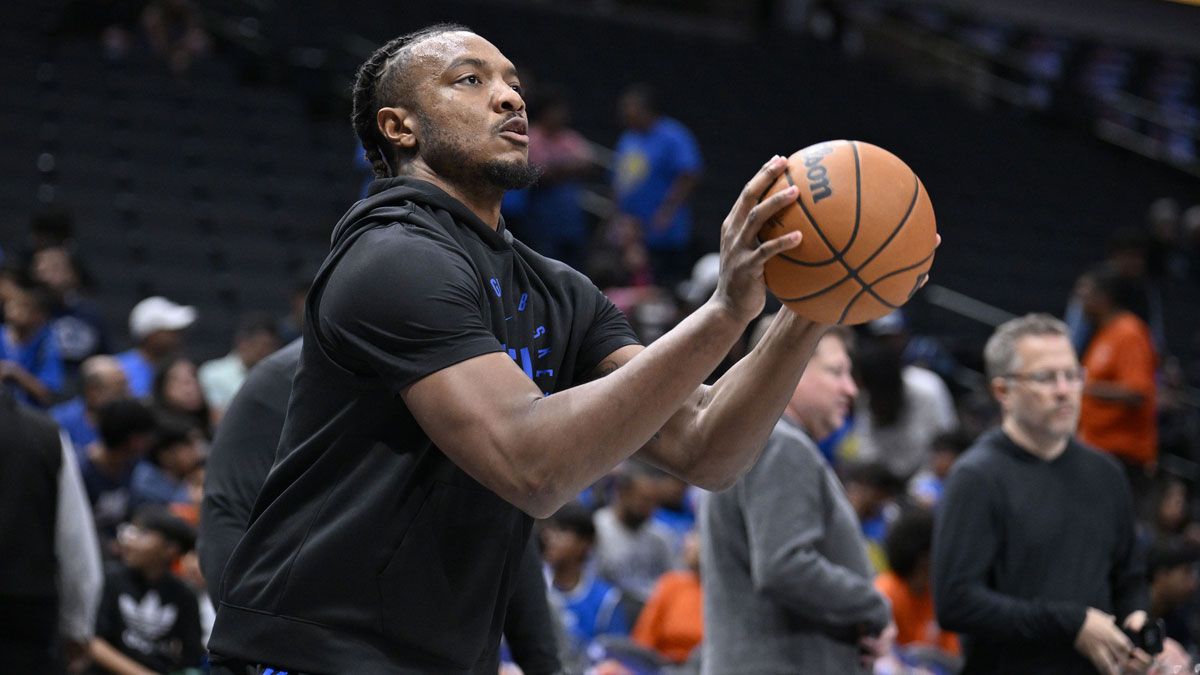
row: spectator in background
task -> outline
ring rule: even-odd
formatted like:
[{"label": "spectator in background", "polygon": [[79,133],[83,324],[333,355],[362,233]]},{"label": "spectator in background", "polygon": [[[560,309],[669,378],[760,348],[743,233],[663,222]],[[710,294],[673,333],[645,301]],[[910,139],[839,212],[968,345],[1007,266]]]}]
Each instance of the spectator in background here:
[{"label": "spectator in background", "polygon": [[81,393],[72,399],[51,408],[49,413],[63,430],[68,434],[77,456],[82,460],[88,447],[98,439],[98,411],[101,406],[111,401],[129,396],[128,385],[124,371],[116,359],[107,355],[91,356],[81,364],[79,370]]},{"label": "spectator in background", "polygon": [[859,443],[858,460],[880,462],[899,480],[906,482],[919,470],[927,466],[932,439],[939,434],[954,429],[958,423],[952,398],[946,384],[934,373],[921,367],[902,364],[902,352],[887,343],[868,343],[855,360],[857,378],[862,388],[860,403],[855,409],[855,427]]},{"label": "spectator in background", "polygon": [[214,424],[220,420],[237,390],[241,385],[249,369],[281,346],[277,323],[272,316],[265,314],[252,314],[243,318],[236,329],[233,341],[233,350],[224,357],[206,362],[198,370],[199,381]]},{"label": "spectator in background", "polygon": [[582,269],[588,236],[587,217],[582,205],[582,181],[592,169],[592,152],[588,141],[570,126],[570,107],[566,90],[549,83],[536,91],[536,100],[529,105],[535,114],[529,127],[529,163],[542,170],[538,182],[529,190],[523,238],[538,253],[563,262],[576,269]]},{"label": "spectator in background", "polygon": [[161,363],[153,381],[151,401],[156,412],[165,417],[175,417],[185,421],[199,430],[205,439],[212,439],[212,416],[199,381],[195,363],[186,357],[176,356]]},{"label": "spectator in background", "polygon": [[1087,378],[1084,384],[1078,434],[1082,441],[1114,455],[1123,462],[1134,488],[1135,498],[1144,495],[1147,485],[1147,473],[1157,460],[1157,429],[1155,415],[1155,372],[1157,360],[1146,323],[1120,304],[1120,280],[1110,267],[1098,267],[1081,276],[1074,289],[1084,313],[1096,331],[1082,359]]},{"label": "spectator in background", "polygon": [[664,472],[659,478],[658,483],[659,492],[657,500],[659,505],[652,516],[653,521],[661,525],[671,538],[674,567],[685,567],[684,553],[686,537],[695,530],[695,511],[690,487],[685,481]]},{"label": "spectator in background", "polygon": [[134,348],[116,355],[126,373],[131,394],[140,399],[151,395],[156,370],[155,366],[177,352],[183,344],[183,331],[196,321],[196,311],[194,307],[180,305],[160,296],[153,296],[142,300],[134,306],[129,318],[130,335],[136,344]]},{"label": "spectator in background", "polygon": [[134,469],[131,481],[131,507],[135,508],[146,503],[165,505],[191,503],[191,492],[187,478],[203,457],[192,428],[176,420],[164,419],[160,423],[153,440],[149,446],[146,457]]},{"label": "spectator in background", "polygon": [[1149,584],[1150,606],[1150,620],[1164,619],[1167,636],[1175,640],[1191,652],[1196,646],[1194,629],[1197,622],[1195,612],[1195,595],[1200,579],[1197,572],[1197,564],[1200,560],[1200,545],[1182,538],[1173,538],[1154,543],[1147,552],[1147,579]]},{"label": "spectator in background", "polygon": [[1182,241],[1180,229],[1180,209],[1177,200],[1164,197],[1153,201],[1147,211],[1147,229],[1148,235],[1145,267],[1147,276],[1157,281],[1168,279],[1181,280],[1186,278],[1187,272],[1186,254],[1181,245]]},{"label": "spectator in background", "polygon": [[941,434],[934,438],[931,444],[929,467],[919,472],[908,482],[908,495],[917,502],[929,508],[936,507],[940,501],[944,491],[944,483],[954,463],[974,442],[974,437],[964,430],[959,429]]},{"label": "spectator in background", "polygon": [[1192,517],[1192,500],[1189,482],[1177,476],[1160,473],[1144,503],[1145,515],[1142,521],[1147,545],[1177,537],[1184,537],[1200,547],[1200,524],[1195,523]]},{"label": "spectator in background", "polygon": [[875,587],[890,600],[897,629],[896,644],[901,646],[915,644],[926,645],[940,649],[948,654],[959,654],[960,648],[956,634],[941,630],[937,622],[934,609],[931,579],[931,555],[934,520],[932,512],[922,508],[913,508],[902,514],[893,525],[885,540],[885,550],[889,569],[875,577]]},{"label": "spectator in background", "polygon": [[703,633],[702,603],[702,589],[700,575],[699,538],[693,530],[685,537],[683,551],[684,569],[669,571],[659,578],[649,599],[639,615],[631,635],[632,640],[637,644],[657,652],[670,662],[684,663],[701,642]]},{"label": "spectator in background", "polygon": [[871,584],[874,575],[855,513],[834,472],[814,443],[842,426],[856,393],[848,350],[849,331],[835,327],[821,339],[756,465],[728,491],[715,493],[702,502],[700,514],[704,628],[702,671],[705,675],[760,673],[869,673],[868,662],[889,651],[891,614],[886,600]]},{"label": "spectator in background", "polygon": [[308,291],[311,285],[312,275],[304,275],[293,280],[287,299],[287,312],[278,321],[278,333],[281,344],[289,343],[296,339],[301,337],[305,303]]},{"label": "spectator in background", "polygon": [[87,645],[93,634],[102,581],[99,551],[90,510],[70,443],[48,417],[17,405],[12,396],[0,389],[0,545],[0,673],[57,673],[67,666],[71,673],[80,673],[86,664]]},{"label": "spectator in background", "polygon": [[956,358],[937,338],[921,334],[914,334],[908,325],[903,309],[897,309],[865,325],[866,332],[879,344],[901,354],[901,363],[905,366],[917,366],[934,372],[945,382],[952,382],[960,367]]},{"label": "spectator in background", "polygon": [[194,533],[189,525],[160,506],[148,505],[138,510],[130,521],[120,525],[120,558],[107,573],[91,652],[99,672],[119,674],[180,673],[199,675],[203,657],[198,600],[194,592],[170,571],[175,560],[194,546]]},{"label": "spectator in background", "polygon": [[698,144],[690,131],[678,121],[661,115],[654,92],[647,85],[636,85],[624,90],[618,102],[621,123],[625,130],[615,147],[613,186],[618,213],[638,219],[645,245],[649,252],[656,283],[670,287],[687,277],[692,261],[690,254],[692,216],[688,201],[698,181],[703,167]]},{"label": "spectator in background", "polygon": [[640,606],[649,596],[657,579],[672,567],[671,535],[651,518],[659,506],[659,479],[661,472],[638,460],[628,460],[618,468],[615,499],[612,504],[600,509],[593,515],[598,540],[595,549],[597,574],[615,585]]},{"label": "spectator in background", "polygon": [[115,553],[116,527],[129,517],[133,469],[139,460],[145,455],[157,426],[154,416],[145,405],[134,399],[125,398],[112,401],[100,407],[97,414],[100,438],[88,448],[80,468],[104,554],[109,555]]},{"label": "spectator in background", "polygon": [[32,276],[49,288],[53,292],[52,329],[65,372],[65,379],[69,387],[74,387],[83,360],[94,355],[112,353],[109,332],[97,306],[84,295],[83,275],[78,259],[64,246],[51,246],[35,251],[31,265]]},{"label": "spectator in background", "polygon": [[988,432],[957,462],[948,479],[945,495],[936,517],[932,573],[936,611],[942,627],[960,633],[966,660],[964,672],[1048,674],[1116,673],[1127,665],[1144,670],[1151,658],[1133,645],[1117,624],[1136,630],[1144,626],[1148,604],[1143,565],[1136,542],[1132,502],[1128,484],[1113,460],[1082,445],[1072,437],[1079,415],[1083,375],[1064,323],[1045,314],[1031,314],[1002,324],[987,342],[984,353],[986,373],[1003,415],[1000,428]]},{"label": "spectator in background", "polygon": [[210,48],[210,39],[204,27],[203,18],[195,4],[189,0],[152,0],[142,13],[141,20],[146,40],[152,54],[164,60],[174,74],[183,75],[188,71],[194,61],[207,55]]},{"label": "spectator in background", "polygon": [[899,506],[893,501],[904,493],[904,485],[882,462],[850,463],[844,470],[843,482],[846,498],[854,510],[859,522],[873,570],[878,573],[888,567],[884,549],[884,542],[892,522],[899,516]]},{"label": "spectator in background", "polygon": [[21,403],[41,407],[49,406],[64,384],[63,367],[50,324],[50,311],[53,303],[51,291],[41,284],[18,284],[7,289],[4,301],[4,322],[0,329],[0,380]]},{"label": "spectator in background", "polygon": [[620,590],[606,581],[595,576],[589,568],[589,557],[596,540],[596,530],[590,513],[578,504],[568,503],[544,522],[540,535],[544,559],[549,573],[551,604],[559,609],[568,644],[564,650],[564,661],[577,664],[586,662],[588,645],[599,635],[628,635],[630,625],[630,618]]},{"label": "spectator in background", "polygon": [[[1112,286],[1115,302],[1136,315],[1147,324],[1156,351],[1166,354],[1165,332],[1161,290],[1157,282],[1147,276],[1147,237],[1142,231],[1132,228],[1120,228],[1111,235],[1107,261],[1093,271],[1107,267],[1114,277],[1115,281]],[[1068,305],[1066,319],[1072,331],[1072,340],[1078,353],[1085,353],[1093,336],[1099,327],[1084,307],[1082,298],[1076,293]]]}]

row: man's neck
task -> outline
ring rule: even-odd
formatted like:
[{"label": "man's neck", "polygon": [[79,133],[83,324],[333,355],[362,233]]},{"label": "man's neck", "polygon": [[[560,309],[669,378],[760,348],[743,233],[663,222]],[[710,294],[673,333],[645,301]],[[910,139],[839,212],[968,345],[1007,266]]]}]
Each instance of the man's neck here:
[{"label": "man's neck", "polygon": [[1122,314],[1122,310],[1118,308],[1114,307],[1098,314],[1096,318],[1095,323],[1097,328],[1103,327]]},{"label": "man's neck", "polygon": [[7,327],[10,332],[12,341],[18,345],[23,345],[27,344],[41,326],[25,327],[19,327],[11,324]]},{"label": "man's neck", "polygon": [[573,591],[579,583],[582,576],[582,565],[574,564],[564,564],[553,570],[553,581],[554,585],[558,590],[566,592]]},{"label": "man's neck", "polygon": [[1011,416],[1003,420],[1002,429],[1011,440],[1026,451],[1044,461],[1050,462],[1065,452],[1070,436],[1046,436],[1032,432],[1017,423]]},{"label": "man's neck", "polygon": [[464,186],[452,184],[431,169],[419,159],[401,167],[401,175],[419,179],[435,185],[462,203],[486,224],[494,230],[498,230],[501,205],[504,191],[491,186],[481,186],[475,189]]}]

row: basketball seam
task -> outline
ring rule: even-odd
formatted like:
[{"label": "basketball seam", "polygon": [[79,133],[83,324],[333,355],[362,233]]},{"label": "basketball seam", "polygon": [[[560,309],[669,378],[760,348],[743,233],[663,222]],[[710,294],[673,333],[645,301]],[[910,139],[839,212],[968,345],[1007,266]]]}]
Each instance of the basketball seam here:
[{"label": "basketball seam", "polygon": [[926,263],[933,257],[934,253],[930,252],[928,255],[918,262],[906,267],[895,270],[878,278],[869,285],[867,285],[848,302],[841,316],[838,321],[839,324],[845,320],[851,307],[862,295],[868,292],[877,300],[882,304],[891,309],[899,309],[900,305],[893,304],[881,297],[873,291],[873,286],[878,283],[886,279],[910,270],[915,269]]},{"label": "basketball seam", "polygon": [[882,304],[892,309],[897,309],[899,305],[894,305],[883,298],[873,290],[873,286],[878,280],[869,284],[864,281],[858,273],[873,261],[879,254],[895,238],[906,223],[914,209],[920,193],[920,182],[914,174],[914,192],[912,200],[903,218],[885,241],[858,267],[851,270],[844,260],[840,261],[860,284],[864,288],[848,302],[838,323],[844,321],[850,309],[864,293],[868,293]]},{"label": "basketball seam", "polygon": [[837,281],[830,285],[820,290],[808,295],[791,298],[777,298],[782,302],[797,302],[806,301],[820,296],[831,291],[852,278],[851,275],[847,274]]},{"label": "basketball seam", "polygon": [[846,245],[841,251],[842,255],[849,251],[856,239],[860,229],[861,209],[861,169],[859,156],[856,142],[852,141],[850,143],[854,158],[855,163],[856,183],[856,204],[854,228],[850,237]]},{"label": "basketball seam", "polygon": [[920,183],[914,173],[914,193],[912,199],[904,216],[898,225],[888,237],[855,271],[860,271],[872,262],[895,238],[907,222],[914,209],[920,193]]},{"label": "basketball seam", "polygon": [[[815,221],[804,206],[802,198],[798,195],[795,201],[814,228],[822,238],[829,249],[833,256],[827,260],[812,262],[799,260],[791,257],[784,252],[777,254],[782,258],[799,266],[814,267],[823,266],[839,260],[839,254],[828,240],[824,236],[816,225]],[[790,167],[787,167],[784,175],[790,187],[795,186],[790,171]]]}]

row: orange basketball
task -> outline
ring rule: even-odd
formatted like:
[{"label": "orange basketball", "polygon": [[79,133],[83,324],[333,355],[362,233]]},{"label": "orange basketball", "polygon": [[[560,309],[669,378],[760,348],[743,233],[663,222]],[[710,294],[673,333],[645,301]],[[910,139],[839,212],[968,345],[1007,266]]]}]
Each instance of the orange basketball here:
[{"label": "orange basketball", "polygon": [[835,140],[812,145],[790,156],[785,173],[762,195],[763,199],[794,184],[800,188],[798,198],[764,225],[759,235],[764,241],[797,229],[804,235],[801,244],[770,259],[765,266],[765,280],[772,293],[799,315],[821,323],[852,325],[876,319],[906,303],[927,276],[933,260],[937,237],[934,213],[923,184],[902,160],[882,148],[859,141]]}]

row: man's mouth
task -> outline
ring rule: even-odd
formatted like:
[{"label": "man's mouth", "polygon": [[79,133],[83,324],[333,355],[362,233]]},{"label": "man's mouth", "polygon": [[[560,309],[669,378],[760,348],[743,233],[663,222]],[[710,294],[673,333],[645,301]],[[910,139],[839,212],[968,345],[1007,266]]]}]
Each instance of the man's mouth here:
[{"label": "man's mouth", "polygon": [[518,117],[514,117],[503,124],[499,129],[498,134],[514,142],[521,144],[527,144],[529,140],[528,135],[528,127],[525,119]]}]

